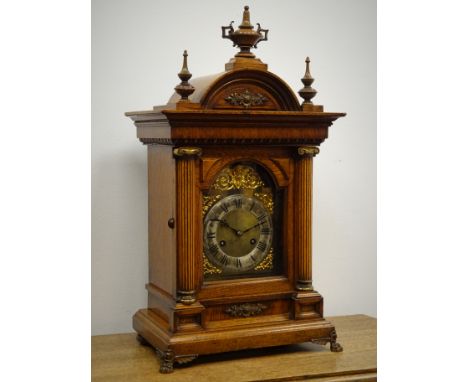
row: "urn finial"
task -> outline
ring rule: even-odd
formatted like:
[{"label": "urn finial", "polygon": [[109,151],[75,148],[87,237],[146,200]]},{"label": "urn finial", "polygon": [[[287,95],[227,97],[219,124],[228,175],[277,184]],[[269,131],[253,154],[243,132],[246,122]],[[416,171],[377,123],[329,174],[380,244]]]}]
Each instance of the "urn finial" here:
[{"label": "urn finial", "polygon": [[233,43],[234,46],[238,46],[241,50],[234,57],[255,58],[255,55],[249,50],[252,48],[256,48],[258,43],[262,41],[267,41],[268,31],[267,29],[262,29],[258,22],[256,31],[250,21],[250,15],[249,6],[245,6],[244,9],[242,22],[235,31],[232,25],[235,22],[233,21],[227,26],[222,26],[222,38],[230,39]]}]

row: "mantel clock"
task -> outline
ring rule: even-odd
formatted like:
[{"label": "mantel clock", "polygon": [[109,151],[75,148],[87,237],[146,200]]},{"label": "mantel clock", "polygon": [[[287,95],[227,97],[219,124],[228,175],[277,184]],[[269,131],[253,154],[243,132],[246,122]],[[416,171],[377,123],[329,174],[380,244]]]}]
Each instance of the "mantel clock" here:
[{"label": "mantel clock", "polygon": [[310,341],[330,345],[331,351],[341,351],[334,326],[323,317],[323,298],[312,286],[312,165],[314,156],[319,153],[318,146],[327,138],[329,126],[345,113],[326,112],[310,100],[317,94],[313,88],[308,59],[299,95],[304,99],[301,105],[290,87],[250,51],[260,42],[268,39],[268,30],[251,25],[249,9],[245,6],[242,21],[236,31],[232,25],[222,27],[222,37],[230,40],[241,49],[225,66],[225,72],[192,80],[187,64],[187,52],[184,52],[182,69],[178,75],[181,81],[167,104],[145,111],[125,113],[136,123],[138,139],[147,146],[148,161],[149,229],[149,257],[148,306],[134,314],[133,325],[141,342],[154,346],[161,358],[160,372],[172,372],[174,363],[189,362],[199,355],[244,349],[282,345]]}]

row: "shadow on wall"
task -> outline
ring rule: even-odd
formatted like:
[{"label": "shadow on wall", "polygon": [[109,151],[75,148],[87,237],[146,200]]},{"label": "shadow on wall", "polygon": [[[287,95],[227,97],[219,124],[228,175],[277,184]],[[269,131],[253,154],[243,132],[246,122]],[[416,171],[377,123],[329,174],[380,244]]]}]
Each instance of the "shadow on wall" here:
[{"label": "shadow on wall", "polygon": [[136,310],[146,304],[146,292],[141,280],[147,280],[148,269],[147,258],[147,181],[146,148],[132,141],[127,147],[133,146],[132,150],[117,148],[113,151],[103,152],[93,162],[92,179],[92,334],[108,334],[113,332],[112,328],[118,328],[118,331],[131,331],[131,319]]}]

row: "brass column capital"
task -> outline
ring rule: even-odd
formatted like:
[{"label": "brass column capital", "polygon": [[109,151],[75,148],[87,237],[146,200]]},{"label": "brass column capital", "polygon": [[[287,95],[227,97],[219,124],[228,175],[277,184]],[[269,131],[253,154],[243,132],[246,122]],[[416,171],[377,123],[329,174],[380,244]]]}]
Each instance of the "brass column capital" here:
[{"label": "brass column capital", "polygon": [[202,155],[202,150],[201,148],[193,147],[178,147],[173,150],[173,152],[174,156],[179,157],[198,157]]},{"label": "brass column capital", "polygon": [[196,302],[196,291],[194,290],[187,291],[179,290],[177,292],[177,300],[183,304],[186,305],[190,305]]},{"label": "brass column capital", "polygon": [[318,147],[312,146],[304,146],[298,148],[298,154],[302,156],[311,156],[313,157],[317,155],[320,151]]},{"label": "brass column capital", "polygon": [[312,280],[297,280],[296,283],[296,289],[300,291],[314,291],[314,288],[312,284]]}]

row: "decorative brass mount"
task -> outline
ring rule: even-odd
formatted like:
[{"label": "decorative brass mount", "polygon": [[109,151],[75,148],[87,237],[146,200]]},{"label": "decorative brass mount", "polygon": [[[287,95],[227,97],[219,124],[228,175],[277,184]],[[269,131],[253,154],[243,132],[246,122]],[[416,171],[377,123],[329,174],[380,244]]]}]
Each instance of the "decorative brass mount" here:
[{"label": "decorative brass mount", "polygon": [[259,93],[253,93],[246,89],[242,92],[236,92],[232,93],[225,97],[225,101],[230,104],[236,106],[243,106],[244,108],[248,108],[252,106],[259,106],[265,104],[268,100],[263,94]]},{"label": "decorative brass mount", "polygon": [[232,169],[228,167],[224,169],[218,176],[213,184],[213,188],[217,191],[221,192],[226,191],[233,189],[241,189],[254,190],[260,187],[264,187],[265,185],[259,175],[252,167],[244,165],[238,165]]},{"label": "decorative brass mount", "polygon": [[235,317],[248,317],[261,314],[267,307],[265,304],[257,303],[244,303],[242,304],[238,304],[232,305],[225,309],[225,313]]},{"label": "decorative brass mount", "polygon": [[311,156],[313,157],[317,155],[320,151],[318,147],[313,146],[307,147],[309,146],[298,147],[298,154],[302,156]]},{"label": "decorative brass mount", "polygon": [[194,156],[201,156],[202,152],[202,148],[192,147],[178,147],[173,150],[173,152],[174,156],[178,157],[182,157],[187,156],[187,157]]},{"label": "decorative brass mount", "polygon": [[268,29],[262,29],[259,23],[257,23],[257,30],[254,30],[254,26],[250,22],[250,16],[249,7],[245,5],[243,15],[243,20],[235,32],[232,25],[235,21],[231,21],[230,25],[226,26],[222,26],[222,38],[230,39],[233,43],[233,46],[238,46],[241,51],[234,56],[236,57],[255,58],[255,56],[250,50],[252,47],[256,49],[259,42],[268,40]]}]

